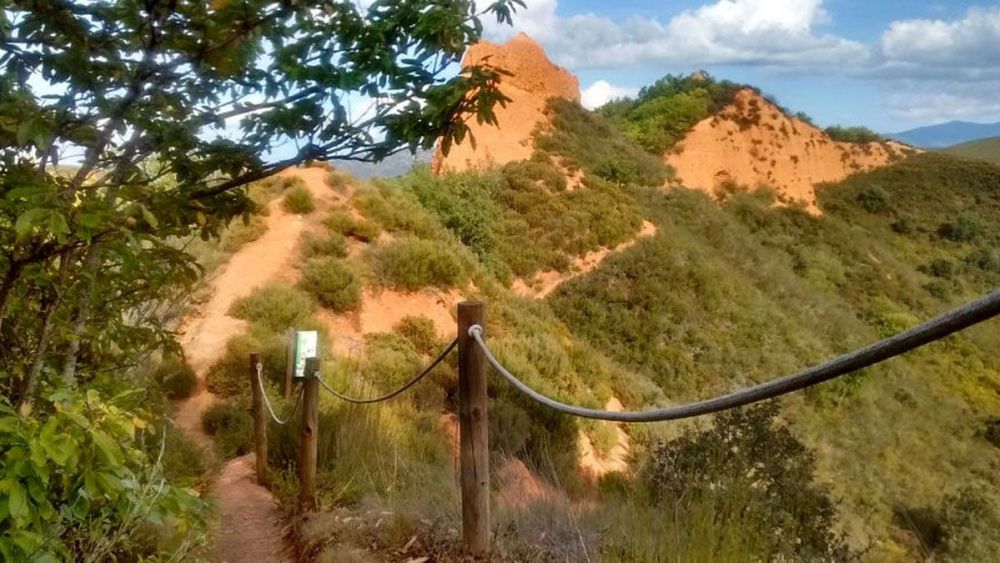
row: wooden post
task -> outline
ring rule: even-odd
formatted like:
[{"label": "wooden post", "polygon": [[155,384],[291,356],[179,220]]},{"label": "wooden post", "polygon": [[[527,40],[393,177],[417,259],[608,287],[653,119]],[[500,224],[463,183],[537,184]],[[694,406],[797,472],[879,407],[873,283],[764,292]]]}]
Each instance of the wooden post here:
[{"label": "wooden post", "polygon": [[486,359],[482,350],[468,332],[469,327],[477,324],[485,328],[485,305],[480,302],[463,302],[458,304],[458,340],[460,455],[460,474],[462,502],[463,540],[468,551],[474,556],[485,555],[489,549],[490,509],[489,496],[489,442],[488,433]]},{"label": "wooden post", "polygon": [[299,471],[300,489],[299,502],[301,510],[311,510],[316,508],[315,488],[316,484],[318,432],[318,413],[319,381],[317,377],[319,369],[319,358],[306,358],[305,372],[303,380],[303,414],[301,432],[299,459]]},{"label": "wooden post", "polygon": [[258,365],[261,359],[256,351],[249,354],[250,384],[252,392],[252,409],[251,413],[254,427],[254,448],[256,456],[256,462],[255,467],[258,484],[265,485],[267,480],[268,462],[267,428],[268,420],[263,400],[261,384],[258,380]]},{"label": "wooden post", "polygon": [[295,344],[296,333],[294,329],[289,329],[286,333],[287,342],[286,343],[286,367],[284,383],[284,394],[286,399],[290,398],[292,393],[293,383]]}]

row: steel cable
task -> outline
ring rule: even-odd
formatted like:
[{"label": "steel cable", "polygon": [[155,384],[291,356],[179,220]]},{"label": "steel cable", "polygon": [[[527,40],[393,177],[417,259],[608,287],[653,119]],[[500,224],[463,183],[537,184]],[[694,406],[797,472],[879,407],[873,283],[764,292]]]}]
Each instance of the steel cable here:
[{"label": "steel cable", "polygon": [[530,388],[507,370],[496,358],[483,340],[483,328],[477,324],[469,328],[469,334],[480,346],[490,364],[506,379],[519,390],[531,398],[560,412],[585,418],[623,422],[651,422],[673,420],[703,415],[754,403],[803,389],[884,361],[1000,315],[1000,290],[995,290],[984,297],[959,307],[917,326],[799,373],[713,398],[688,404],[635,412],[613,412],[568,405],[545,396]]},{"label": "steel cable", "polygon": [[279,425],[285,425],[294,417],[302,401],[304,391],[300,389],[296,401],[290,414],[283,420],[278,417],[273,409],[264,387],[262,380],[262,363],[258,362],[256,366],[257,383],[264,403],[274,422]]},{"label": "steel cable", "polygon": [[456,338],[445,348],[443,352],[420,373],[414,378],[398,389],[390,393],[379,397],[368,399],[358,399],[347,396],[331,388],[322,378],[317,375],[320,385],[334,396],[349,403],[360,404],[371,404],[386,401],[395,397],[404,392],[419,382],[432,372],[448,355],[459,344]]}]

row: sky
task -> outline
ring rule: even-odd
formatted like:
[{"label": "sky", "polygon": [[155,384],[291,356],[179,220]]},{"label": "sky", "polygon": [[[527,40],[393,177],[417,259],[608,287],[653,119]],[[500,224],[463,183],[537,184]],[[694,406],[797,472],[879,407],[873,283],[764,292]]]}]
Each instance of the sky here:
[{"label": "sky", "polygon": [[887,133],[954,120],[1000,122],[1000,2],[983,0],[920,1],[916,0],[524,0],[527,5],[516,14],[513,27],[488,25],[487,38],[500,41],[523,31],[543,45],[552,60],[574,72],[580,79],[584,105],[594,107],[615,97],[632,95],[665,74],[687,74],[703,68],[716,77],[755,85],[793,111],[804,111],[822,125],[862,125]]}]

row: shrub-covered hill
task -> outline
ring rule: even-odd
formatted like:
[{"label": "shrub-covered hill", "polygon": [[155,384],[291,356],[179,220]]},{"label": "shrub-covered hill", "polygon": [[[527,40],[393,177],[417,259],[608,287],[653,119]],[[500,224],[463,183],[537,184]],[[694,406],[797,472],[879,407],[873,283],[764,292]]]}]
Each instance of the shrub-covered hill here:
[{"label": "shrub-covered hill", "polygon": [[[928,153],[818,190],[823,217],[814,217],[797,208],[775,207],[773,195],[765,190],[734,193],[720,204],[689,190],[645,191],[638,198],[660,227],[658,234],[607,260],[597,271],[565,283],[549,300],[551,308],[567,325],[617,362],[653,380],[675,401],[694,399],[783,375],[909,327],[939,312],[1000,286],[1000,167]],[[976,486],[995,504],[1000,450],[984,438],[1000,407],[1000,337],[995,321],[899,359],[781,401],[791,427],[817,454],[820,480],[829,483],[840,503],[843,524],[857,542],[869,544],[876,559],[914,556],[941,548],[941,537],[927,531],[949,525],[942,503],[957,491]],[[991,531],[979,539],[996,550],[997,534]],[[917,526],[915,513],[931,520]]]},{"label": "shrub-covered hill", "polygon": [[941,152],[957,156],[988,161],[994,164],[1000,165],[1000,137],[993,137],[964,143],[941,149]]},{"label": "shrub-covered hill", "polygon": [[[224,450],[235,455],[248,447],[245,416],[235,407],[245,400],[245,354],[254,346],[263,352],[268,373],[281,373],[285,361],[280,333],[289,325],[315,326],[329,335],[358,317],[379,290],[416,300],[427,292],[483,299],[489,304],[487,335],[499,358],[531,386],[568,402],[599,408],[617,397],[629,410],[701,398],[786,374],[890,334],[999,285],[1000,168],[934,154],[922,155],[817,191],[822,217],[777,203],[769,190],[731,191],[720,201],[682,187],[662,188],[669,172],[661,159],[642,150],[610,120],[569,103],[549,104],[551,126],[536,132],[532,158],[491,170],[436,176],[423,169],[391,181],[359,185],[331,174],[336,201],[301,246],[305,260],[297,288],[263,288],[230,311],[250,324],[208,376],[209,387],[229,398],[210,421]],[[976,561],[997,550],[997,415],[1000,411],[1000,336],[988,324],[877,368],[766,405],[691,422],[627,426],[630,448],[622,471],[588,479],[579,464],[585,447],[606,456],[620,439],[616,426],[571,419],[535,404],[495,377],[491,384],[490,421],[498,552],[508,560],[658,561],[679,554],[691,560],[906,560],[927,556]],[[331,518],[299,530],[303,553],[336,555],[334,543],[376,546],[380,552],[461,560],[447,529],[457,525],[457,500],[448,413],[455,412],[455,366],[451,360],[413,391],[384,406],[359,408],[323,399],[321,424],[320,497]],[[383,331],[363,335],[349,352],[324,344],[326,381],[360,396],[386,392],[407,379],[445,343],[433,320],[420,310]],[[278,498],[294,502],[294,426],[271,434]],[[511,289],[543,271],[566,277],[548,299],[521,298]],[[607,257],[592,270],[579,267],[578,256],[598,252]],[[392,511],[391,527],[363,518]],[[344,509],[365,526],[341,528]],[[655,223],[655,235],[636,238],[643,221]]]}]

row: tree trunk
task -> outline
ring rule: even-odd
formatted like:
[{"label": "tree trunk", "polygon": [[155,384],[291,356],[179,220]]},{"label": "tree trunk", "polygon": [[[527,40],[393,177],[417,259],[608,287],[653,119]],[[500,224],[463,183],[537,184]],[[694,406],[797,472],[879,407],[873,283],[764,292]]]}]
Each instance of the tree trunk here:
[{"label": "tree trunk", "polygon": [[70,387],[76,387],[76,371],[82,336],[85,329],[96,285],[96,280],[101,263],[101,249],[98,243],[93,243],[88,250],[84,262],[84,273],[87,277],[76,311],[68,341],[62,371],[62,379],[65,386]]},{"label": "tree trunk", "polygon": [[61,302],[61,296],[69,271],[69,263],[74,257],[74,252],[69,252],[61,256],[59,276],[52,295],[43,303],[41,312],[42,324],[37,345],[31,366],[22,385],[22,392],[18,409],[23,416],[28,416],[31,412],[40,377],[45,364],[45,360],[52,332],[54,315]]}]

